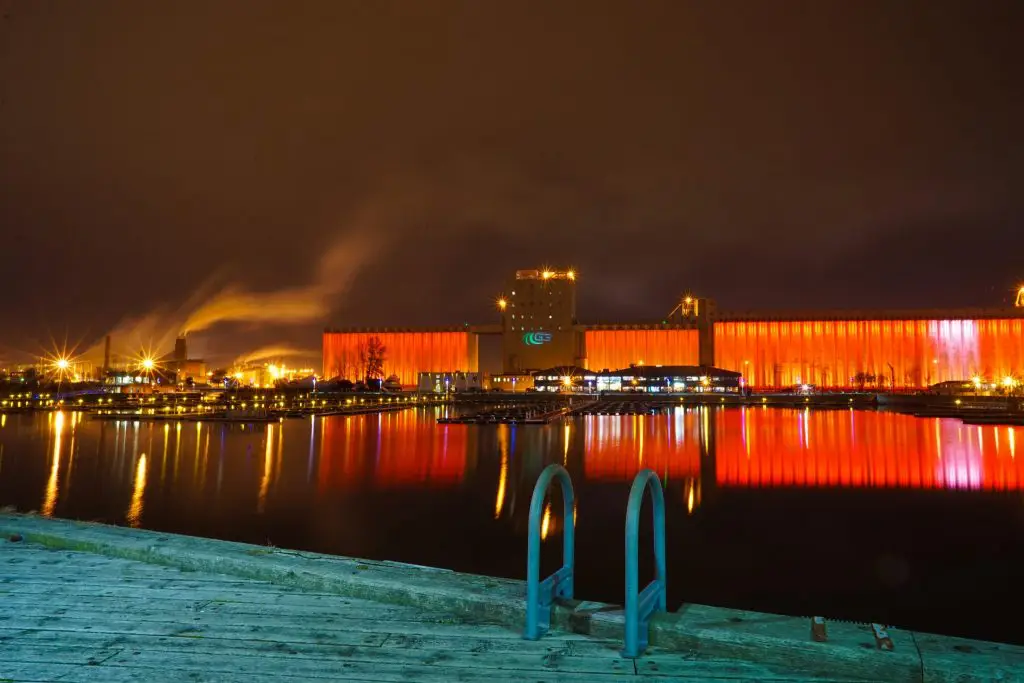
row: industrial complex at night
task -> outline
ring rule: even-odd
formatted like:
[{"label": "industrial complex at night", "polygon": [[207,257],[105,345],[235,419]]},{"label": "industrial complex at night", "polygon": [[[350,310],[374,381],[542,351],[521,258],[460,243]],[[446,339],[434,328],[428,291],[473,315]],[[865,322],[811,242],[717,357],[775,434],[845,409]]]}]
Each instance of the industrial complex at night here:
[{"label": "industrial complex at night", "polygon": [[[607,387],[631,368],[646,367],[642,375],[649,386],[653,367],[701,368],[704,379],[712,368],[741,374],[746,385],[753,388],[778,388],[805,384],[825,388],[873,387],[891,389],[924,388],[941,382],[973,379],[995,384],[1016,384],[1024,371],[1024,294],[1018,295],[1016,307],[942,310],[719,311],[710,298],[684,296],[666,319],[647,323],[587,324],[576,317],[576,290],[579,280],[574,270],[519,270],[496,303],[501,322],[452,328],[357,328],[325,330],[323,341],[323,373],[326,378],[357,376],[366,344],[375,337],[386,349],[382,372],[406,386],[416,386],[419,373],[478,373],[494,386],[513,390],[533,386],[532,376],[557,368],[572,368],[572,375],[604,376]],[[493,339],[500,344],[501,360],[493,367],[482,367],[480,345]],[[656,382],[669,384],[681,381],[662,373]]]}]

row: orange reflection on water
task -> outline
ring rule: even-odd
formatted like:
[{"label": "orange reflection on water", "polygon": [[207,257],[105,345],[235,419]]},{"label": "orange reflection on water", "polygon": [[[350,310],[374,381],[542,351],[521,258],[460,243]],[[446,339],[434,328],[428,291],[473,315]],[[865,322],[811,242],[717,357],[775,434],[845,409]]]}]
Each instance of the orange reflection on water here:
[{"label": "orange reflection on water", "polygon": [[789,486],[919,488],[1018,490],[1024,481],[1024,464],[1016,458],[1016,433],[1021,427],[966,425],[956,419],[922,419],[903,414],[847,410],[825,411],[754,408],[716,411],[714,422],[716,433],[716,482],[725,486],[782,487]]},{"label": "orange reflection on water", "polygon": [[350,417],[326,417],[323,422],[323,438],[318,481],[321,490],[354,487],[367,480],[384,487],[423,484],[447,486],[463,481],[467,466],[468,435],[472,428],[460,425],[437,425],[434,420],[424,419],[416,409],[396,412]]},{"label": "orange reflection on water", "polygon": [[583,417],[585,438],[584,475],[587,480],[630,480],[640,469],[651,468],[664,478],[697,476],[700,471],[701,445],[700,440],[702,418],[707,409],[691,410],[676,408],[669,415],[591,416]]}]

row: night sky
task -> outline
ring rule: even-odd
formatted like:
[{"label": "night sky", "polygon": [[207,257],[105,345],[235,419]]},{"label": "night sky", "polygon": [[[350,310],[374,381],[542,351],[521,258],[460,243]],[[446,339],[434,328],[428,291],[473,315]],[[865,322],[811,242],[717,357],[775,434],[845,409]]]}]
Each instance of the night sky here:
[{"label": "night sky", "polygon": [[188,325],[205,355],[224,358],[277,342],[316,352],[324,325],[426,325],[495,320],[493,301],[515,268],[574,266],[580,273],[579,317],[588,322],[661,318],[684,290],[712,297],[724,308],[927,307],[1005,305],[1024,274],[1024,3],[1016,1],[601,2],[217,1],[148,3],[0,0],[0,358],[39,352],[52,337],[88,345],[113,328],[119,344],[160,343]]}]

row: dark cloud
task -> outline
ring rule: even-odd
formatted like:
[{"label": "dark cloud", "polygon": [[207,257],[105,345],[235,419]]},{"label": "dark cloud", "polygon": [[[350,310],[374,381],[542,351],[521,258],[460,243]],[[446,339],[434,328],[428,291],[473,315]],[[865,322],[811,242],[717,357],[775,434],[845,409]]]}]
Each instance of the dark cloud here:
[{"label": "dark cloud", "polygon": [[[211,281],[248,293],[298,292],[318,281],[323,255],[346,233],[365,230],[384,245],[336,298],[323,324],[441,324],[482,320],[512,270],[546,263],[575,265],[582,272],[581,317],[594,320],[661,316],[684,289],[706,293],[730,308],[994,304],[1024,271],[1008,254],[1020,252],[1023,93],[1018,30],[1024,11],[1019,2],[531,2],[237,2],[128,3],[6,2],[0,20],[0,220],[3,253],[0,344],[22,349],[48,333],[91,339],[127,319],[180,308]],[[227,357],[266,344],[316,345],[316,325],[276,326],[228,324],[206,330],[209,348]]]}]

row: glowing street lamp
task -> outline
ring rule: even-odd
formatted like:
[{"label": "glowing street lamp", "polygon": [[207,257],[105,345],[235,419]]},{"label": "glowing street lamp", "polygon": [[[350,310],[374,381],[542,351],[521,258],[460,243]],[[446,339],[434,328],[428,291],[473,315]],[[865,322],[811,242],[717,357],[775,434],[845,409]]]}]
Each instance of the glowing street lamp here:
[{"label": "glowing street lamp", "polygon": [[506,310],[508,302],[504,297],[497,298],[497,304],[498,308],[502,311]]},{"label": "glowing street lamp", "polygon": [[154,369],[155,365],[155,361],[151,358],[146,357],[140,362],[140,366],[143,370],[150,371]]}]

